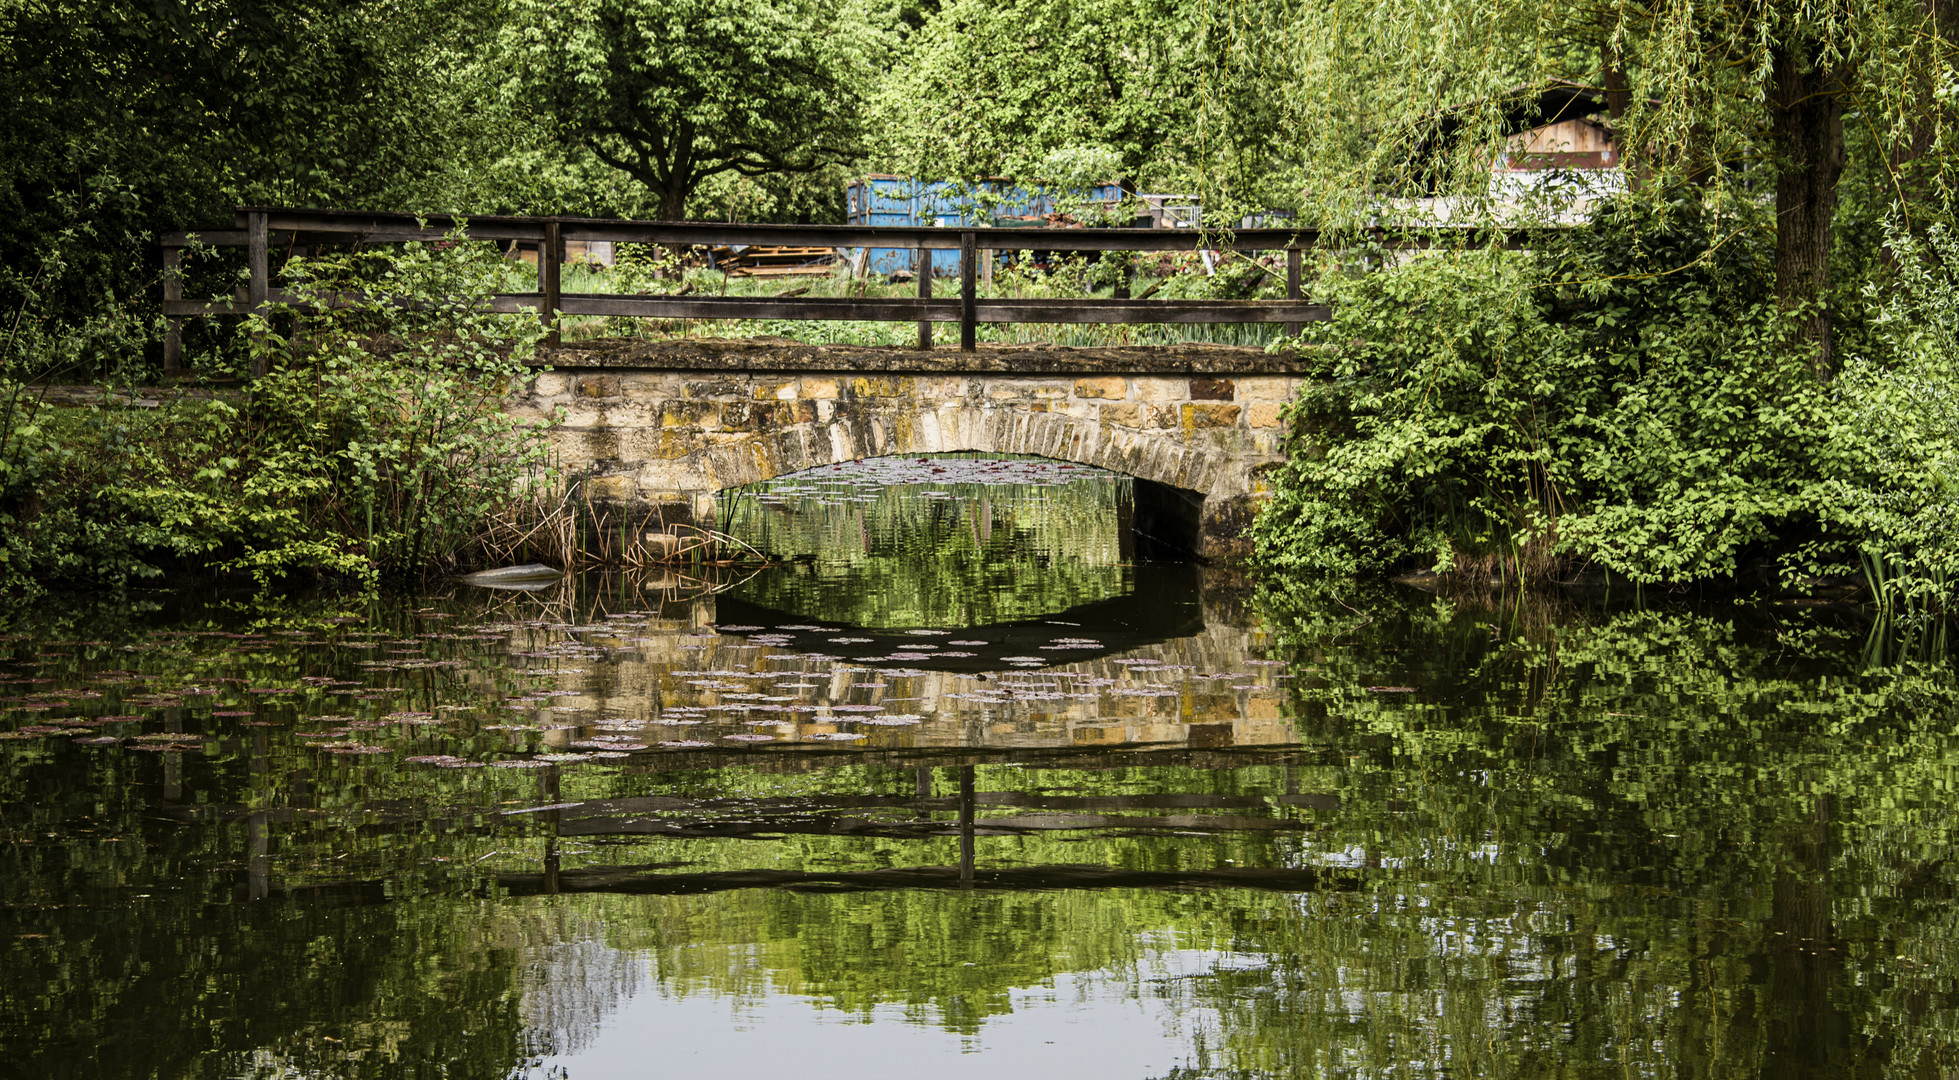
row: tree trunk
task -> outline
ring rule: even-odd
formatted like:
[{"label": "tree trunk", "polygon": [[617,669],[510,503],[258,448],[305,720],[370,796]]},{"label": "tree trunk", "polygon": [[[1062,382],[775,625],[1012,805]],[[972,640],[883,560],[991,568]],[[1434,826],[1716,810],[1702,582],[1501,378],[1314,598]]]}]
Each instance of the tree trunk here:
[{"label": "tree trunk", "polygon": [[1760,1075],[1765,1080],[1824,1080],[1849,1074],[1856,1062],[1868,1063],[1869,1046],[1858,1046],[1855,1025],[1833,996],[1844,983],[1844,944],[1834,937],[1832,878],[1831,798],[1818,796],[1811,820],[1795,827],[1783,866],[1776,874],[1772,889],[1765,995],[1764,1060]]},{"label": "tree trunk", "polygon": [[1830,286],[1829,257],[1838,182],[1844,166],[1845,153],[1842,123],[1844,80],[1838,73],[1825,69],[1816,55],[1821,49],[1812,42],[1792,41],[1777,47],[1774,54],[1770,105],[1777,174],[1776,205],[1776,278],[1778,298],[1784,310],[1803,306],[1802,339],[1813,347],[1812,367],[1819,379],[1828,379],[1833,369],[1830,319],[1822,305]]},{"label": "tree trunk", "polygon": [[688,194],[687,185],[682,177],[675,175],[671,181],[659,190],[658,220],[679,222],[686,220],[686,202]]}]

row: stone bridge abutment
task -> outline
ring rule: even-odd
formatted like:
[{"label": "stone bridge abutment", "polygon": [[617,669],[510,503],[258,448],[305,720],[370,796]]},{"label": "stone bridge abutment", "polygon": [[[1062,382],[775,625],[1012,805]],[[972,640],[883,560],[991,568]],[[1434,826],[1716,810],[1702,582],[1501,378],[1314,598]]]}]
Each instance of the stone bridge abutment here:
[{"label": "stone bridge abutment", "polygon": [[718,492],[823,465],[879,456],[967,451],[1035,455],[1109,469],[1135,477],[1137,531],[1207,559],[1241,553],[1243,532],[1265,491],[1264,474],[1283,457],[1281,409],[1299,390],[1292,357],[1211,346],[1111,349],[1003,347],[965,354],[797,345],[779,341],[600,341],[551,350],[542,360],[550,366],[516,408],[524,414],[561,417],[552,434],[562,467],[594,499],[643,508],[664,524],[715,525]]}]

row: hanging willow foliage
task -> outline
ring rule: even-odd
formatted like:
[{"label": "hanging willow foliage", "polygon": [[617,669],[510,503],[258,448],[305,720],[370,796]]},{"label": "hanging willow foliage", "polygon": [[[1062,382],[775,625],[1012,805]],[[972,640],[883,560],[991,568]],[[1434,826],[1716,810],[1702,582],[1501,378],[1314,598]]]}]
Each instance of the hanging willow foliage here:
[{"label": "hanging willow foliage", "polygon": [[[1437,209],[1410,198],[1439,195],[1452,221],[1493,214],[1489,166],[1542,90],[1561,85],[1604,98],[1632,188],[1656,199],[1689,184],[1720,222],[1713,242],[1758,220],[1736,204],[1774,199],[1776,291],[1784,309],[1802,309],[1818,375],[1831,371],[1830,325],[1822,304],[1830,288],[1829,256],[1840,181],[1846,166],[1870,170],[1912,221],[1943,220],[1955,189],[1959,6],[1950,0],[1719,0],[1697,4],[1625,0],[1556,5],[1505,0],[1475,5],[1418,0],[1340,0],[1277,4],[1221,0],[1205,25],[1210,58],[1200,156],[1210,197],[1291,206],[1314,225],[1350,227]],[[1247,86],[1270,88],[1264,111],[1244,107]]]}]

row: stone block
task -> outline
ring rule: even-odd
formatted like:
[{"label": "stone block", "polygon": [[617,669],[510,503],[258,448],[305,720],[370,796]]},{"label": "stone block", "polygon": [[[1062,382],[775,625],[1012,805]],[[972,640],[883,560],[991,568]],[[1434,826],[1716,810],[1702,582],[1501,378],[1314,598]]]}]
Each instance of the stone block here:
[{"label": "stone block", "polygon": [[610,413],[606,409],[593,407],[588,404],[574,402],[561,407],[561,426],[569,428],[602,428],[610,426]]},{"label": "stone block", "polygon": [[1207,404],[1186,404],[1181,408],[1182,426],[1187,430],[1197,430],[1237,426],[1241,410],[1239,405]]},{"label": "stone block", "polygon": [[839,380],[834,378],[805,378],[798,381],[796,396],[803,399],[833,399],[839,396],[840,389]]},{"label": "stone block", "polygon": [[1072,391],[1072,383],[1046,381],[994,380],[986,383],[986,397],[996,401],[1022,401],[1067,399]]},{"label": "stone block", "polygon": [[1181,378],[1139,377],[1134,380],[1133,400],[1150,404],[1162,404],[1188,401],[1188,380]]},{"label": "stone block", "polygon": [[686,396],[683,381],[678,375],[667,373],[634,373],[617,376],[621,394],[631,401],[656,401]]},{"label": "stone block", "polygon": [[1128,390],[1127,379],[1113,376],[1076,379],[1073,396],[1080,398],[1091,398],[1120,400],[1126,397]]},{"label": "stone block", "polygon": [[762,414],[772,406],[767,404],[754,402],[732,402],[722,405],[720,412],[720,427],[730,431],[755,431],[762,420]]},{"label": "stone block", "polygon": [[1234,401],[1235,389],[1234,381],[1228,379],[1198,378],[1188,379],[1188,395],[1192,401]]},{"label": "stone block", "polygon": [[692,375],[682,381],[682,392],[689,397],[746,397],[750,381],[746,377],[730,375],[704,378]]},{"label": "stone block", "polygon": [[971,394],[968,378],[956,376],[915,377],[912,381],[912,394],[923,401],[961,402]]},{"label": "stone block", "polygon": [[532,393],[539,398],[553,397],[566,393],[569,385],[569,377],[562,373],[546,372],[537,376],[532,388]]},{"label": "stone block", "polygon": [[786,383],[756,382],[753,396],[755,400],[793,400],[797,395],[798,383],[792,380]]},{"label": "stone block", "polygon": [[622,502],[631,502],[638,492],[638,485],[634,477],[626,475],[609,475],[605,476],[588,477],[584,482],[584,493],[590,498],[603,501]]},{"label": "stone block", "polygon": [[1298,379],[1281,376],[1243,376],[1235,379],[1237,400],[1241,402],[1252,401],[1268,401],[1285,402],[1291,400],[1297,389]]},{"label": "stone block", "polygon": [[1168,429],[1180,427],[1179,405],[1152,405],[1146,407],[1146,427]]},{"label": "stone block", "polygon": [[1255,428],[1275,428],[1280,426],[1282,405],[1275,401],[1257,401],[1247,405],[1245,415],[1248,426]]},{"label": "stone block", "polygon": [[661,405],[659,423],[662,428],[692,428],[697,429],[715,425],[722,405],[712,402],[681,400],[668,400]]},{"label": "stone block", "polygon": [[[877,377],[868,377],[860,376],[850,379],[849,386],[851,396],[861,398],[887,398],[905,396],[908,392],[905,379],[891,376]],[[804,395],[814,397],[835,396],[833,395]]]},{"label": "stone block", "polygon": [[576,378],[574,384],[574,393],[581,398],[610,398],[619,396],[621,390],[620,381],[617,376],[594,375],[584,375]]},{"label": "stone block", "polygon": [[1131,402],[1103,404],[1099,411],[1099,419],[1104,423],[1135,427],[1140,427],[1145,423],[1144,406]]}]

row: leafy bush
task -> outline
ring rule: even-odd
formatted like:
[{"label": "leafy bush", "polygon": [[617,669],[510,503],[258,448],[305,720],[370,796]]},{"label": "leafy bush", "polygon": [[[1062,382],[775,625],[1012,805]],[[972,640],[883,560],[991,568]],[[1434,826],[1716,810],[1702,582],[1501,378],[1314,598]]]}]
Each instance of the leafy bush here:
[{"label": "leafy bush", "polygon": [[1863,551],[1878,601],[1887,606],[1944,602],[1959,583],[1959,278],[1959,240],[1937,225],[1922,239],[1896,228],[1887,237],[1898,272],[1878,307],[1876,324],[1890,348],[1853,353],[1837,384],[1840,400],[1880,466],[1867,484],[1838,483],[1835,495],[1869,527]]},{"label": "leafy bush", "polygon": [[507,414],[503,404],[533,377],[525,361],[542,335],[534,316],[488,314],[486,298],[509,287],[510,266],[486,245],[445,245],[291,260],[284,273],[295,303],[248,320],[253,355],[269,369],[248,391],[179,397],[149,411],[128,410],[111,405],[34,412],[0,399],[12,443],[0,447],[0,519],[9,525],[0,573],[13,583],[55,578],[120,583],[168,562],[249,571],[263,584],[300,572],[372,584],[384,577],[414,577],[465,559],[488,517],[550,482],[542,427]]},{"label": "leafy bush", "polygon": [[1292,409],[1292,451],[1255,531],[1260,556],[1271,565],[1343,576],[1420,562],[1437,569],[1490,569],[1527,577],[1594,564],[1639,582],[1688,582],[1731,576],[1758,557],[1780,557],[1784,572],[1846,569],[1873,525],[1842,493],[1870,486],[1881,459],[1842,393],[1814,380],[1796,330],[1801,314],[1777,310],[1769,250],[1738,239],[1722,245],[1701,207],[1679,202],[1656,211],[1611,205],[1558,246],[1532,253],[1486,250],[1425,253],[1378,272],[1332,271],[1315,292],[1334,304],[1334,320],[1310,328],[1302,347],[1319,360],[1313,385]]}]

